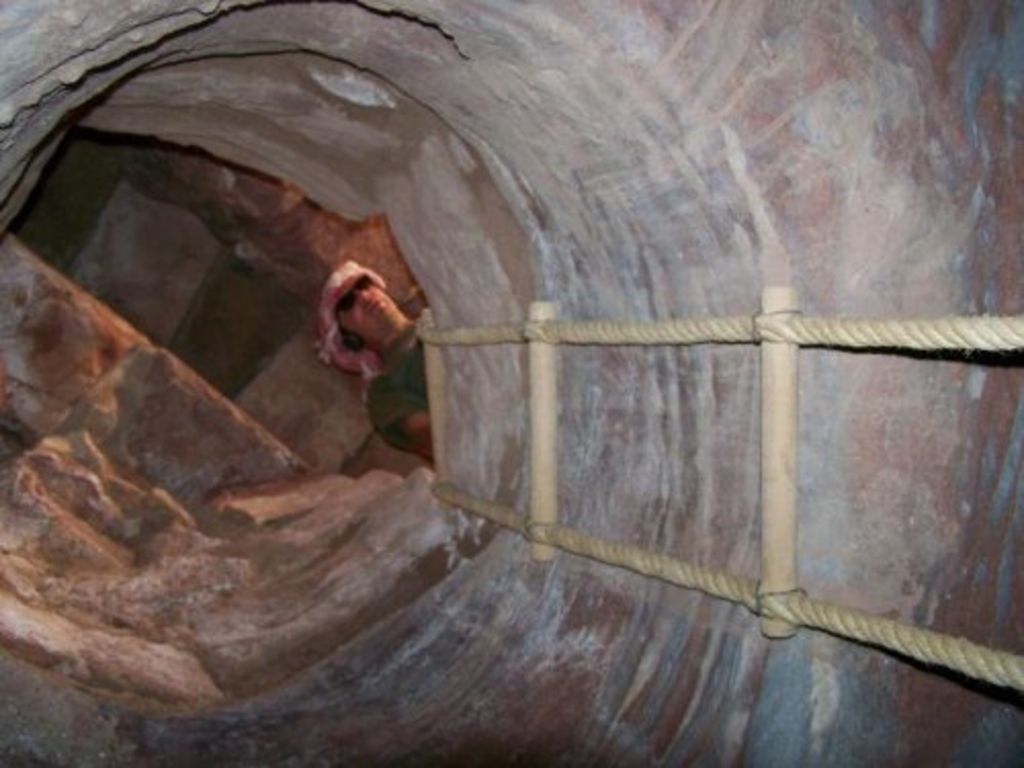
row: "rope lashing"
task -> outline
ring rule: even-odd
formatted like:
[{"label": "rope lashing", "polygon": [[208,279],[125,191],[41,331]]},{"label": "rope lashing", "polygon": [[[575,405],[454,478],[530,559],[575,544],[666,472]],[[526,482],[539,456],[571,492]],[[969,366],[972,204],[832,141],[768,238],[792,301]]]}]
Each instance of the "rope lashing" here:
[{"label": "rope lashing", "polygon": [[529,540],[549,545],[570,553],[743,605],[755,613],[889,650],[928,664],[938,665],[976,679],[1024,691],[1024,657],[982,646],[965,639],[917,627],[807,597],[801,589],[782,594],[760,593],[756,581],[588,535],[565,526],[528,524],[524,516],[507,507],[466,494],[449,483],[441,483],[434,486],[434,493],[440,500],[481,516],[519,533]]},{"label": "rope lashing", "polygon": [[648,322],[568,321],[528,322],[443,329],[420,327],[420,338],[428,344],[461,346],[499,344],[517,344],[532,340],[554,343],[596,345],[639,345],[784,342],[808,346],[823,346],[841,348],[883,348],[925,350],[958,350],[1001,351],[1024,349],[1024,316],[958,316],[912,319],[869,319],[758,315],[697,318],[680,318]]},{"label": "rope lashing", "polygon": [[[939,665],[983,681],[1024,691],[1024,657],[978,645],[965,639],[920,628],[807,597],[793,577],[774,578],[766,565],[779,565],[762,551],[762,585],[755,581],[589,535],[536,515],[532,498],[530,517],[502,505],[474,497],[445,482],[436,483],[433,491],[440,500],[483,517],[520,534],[534,545],[554,548],[743,605],[762,618],[762,631],[773,638],[789,635],[769,632],[765,626],[777,623],[790,634],[797,625],[824,631],[839,637],[887,649],[928,664]],[[754,316],[672,319],[653,322],[559,321],[536,316],[524,323],[438,329],[427,321],[419,326],[420,339],[431,345],[531,344],[531,354],[544,344],[641,345],[766,342],[761,353],[774,345],[930,350],[1003,351],[1024,349],[1024,316],[956,316],[927,319],[864,319],[812,317],[767,312]],[[772,448],[767,455],[781,457],[778,448]],[[782,552],[774,542],[768,554]],[[762,505],[769,495],[762,487]]]}]

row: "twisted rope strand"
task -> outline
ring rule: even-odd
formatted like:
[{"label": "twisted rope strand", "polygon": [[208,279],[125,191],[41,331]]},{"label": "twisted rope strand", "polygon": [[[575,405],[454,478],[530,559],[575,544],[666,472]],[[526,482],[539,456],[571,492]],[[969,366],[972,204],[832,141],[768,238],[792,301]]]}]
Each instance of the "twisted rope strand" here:
[{"label": "twisted rope strand", "polygon": [[749,316],[686,319],[680,318],[649,322],[621,322],[599,321],[574,322],[566,321],[526,322],[524,329],[525,339],[552,343],[618,345],[642,345],[728,343],[751,342],[755,340],[753,319]]},{"label": "twisted rope strand", "polygon": [[426,343],[442,345],[474,345],[520,343],[534,340],[550,343],[598,345],[638,345],[781,342],[841,348],[883,348],[925,350],[958,350],[1001,351],[1024,349],[1024,316],[956,316],[927,319],[870,319],[759,315],[755,317],[735,316],[685,319],[681,318],[650,322],[572,321],[545,321],[443,329],[421,326],[418,334]]},{"label": "twisted rope strand", "polygon": [[526,517],[517,513],[512,509],[496,503],[484,500],[466,493],[449,483],[441,482],[433,484],[433,492],[436,497],[444,502],[485,518],[501,526],[520,533],[525,533],[526,527]]},{"label": "twisted rope strand", "polygon": [[580,556],[665,581],[684,588],[701,591],[712,596],[742,604],[754,611],[757,603],[757,585],[755,581],[735,576],[629,546],[594,537],[561,525],[541,526],[527,525],[527,533],[531,540],[550,545]]},{"label": "twisted rope strand", "polygon": [[782,619],[792,623],[824,630],[836,635],[892,650],[926,663],[940,665],[974,678],[998,685],[1024,690],[1024,657],[984,647],[962,638],[924,629],[841,606],[811,599],[799,594],[790,594],[782,596],[762,595],[762,608],[769,617]]},{"label": "twisted rope strand", "polygon": [[874,616],[841,606],[811,599],[798,592],[782,594],[758,594],[758,585],[755,581],[625,545],[597,538],[563,526],[533,524],[510,508],[466,494],[448,483],[439,483],[433,488],[439,498],[520,533],[530,540],[555,547],[571,553],[741,604],[761,615],[828,632],[840,637],[884,648],[923,662],[942,666],[974,678],[1024,691],[1024,657],[984,647],[964,639]]},{"label": "twisted rope strand", "polygon": [[762,340],[801,344],[853,348],[873,347],[924,350],[968,350],[1005,351],[1024,348],[1024,316],[949,317],[928,319],[871,319],[759,316],[756,320],[758,334]]},{"label": "twisted rope strand", "polygon": [[418,334],[420,339],[428,344],[454,346],[463,346],[513,343],[518,344],[526,341],[523,331],[523,323],[503,324],[442,329],[422,324],[418,325]]}]

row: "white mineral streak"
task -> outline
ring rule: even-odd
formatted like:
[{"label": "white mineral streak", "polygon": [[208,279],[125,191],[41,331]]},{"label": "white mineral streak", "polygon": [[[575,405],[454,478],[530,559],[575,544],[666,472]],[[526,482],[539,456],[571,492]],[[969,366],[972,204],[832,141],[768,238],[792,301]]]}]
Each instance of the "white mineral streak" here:
[{"label": "white mineral streak", "polygon": [[815,655],[811,661],[811,686],[809,694],[811,714],[810,731],[812,759],[823,759],[823,750],[836,717],[840,715],[841,693],[841,683],[838,672],[829,660]]},{"label": "white mineral streak", "polygon": [[308,73],[318,83],[332,93],[354,104],[367,107],[385,107],[394,110],[397,106],[397,100],[390,90],[374,81],[371,77],[349,69],[337,69],[331,70],[311,68]]},{"label": "white mineral streak", "polygon": [[759,241],[764,285],[776,285],[787,286],[791,284],[791,268],[790,261],[773,222],[770,204],[748,171],[747,159],[739,139],[734,130],[726,124],[721,127],[729,167],[737,184],[743,192]]}]

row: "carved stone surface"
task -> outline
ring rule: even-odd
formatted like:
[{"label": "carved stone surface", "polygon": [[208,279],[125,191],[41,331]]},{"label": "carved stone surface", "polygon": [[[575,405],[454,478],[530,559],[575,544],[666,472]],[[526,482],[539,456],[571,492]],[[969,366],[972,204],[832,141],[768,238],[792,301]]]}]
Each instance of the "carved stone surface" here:
[{"label": "carved stone surface", "polygon": [[302,460],[261,426],[168,353],[151,348],[133,351],[108,372],[74,407],[60,428],[61,433],[87,431],[108,456],[162,487],[184,503],[193,504],[203,501],[211,492],[230,486],[290,478],[305,469]]},{"label": "carved stone surface", "polygon": [[325,476],[223,495],[201,514],[204,535],[191,515],[161,488],[111,460],[86,432],[63,437],[50,437],[0,469],[0,495],[6,514],[0,537],[5,554],[0,566],[0,642],[17,658],[45,667],[91,691],[138,706],[190,711],[280,684],[415,598],[459,563],[455,514],[423,516],[416,510],[429,502],[427,475],[421,471],[406,480],[378,471],[359,479]]},{"label": "carved stone surface", "polygon": [[198,215],[226,242],[232,244],[233,254],[262,274],[272,275],[280,285],[312,307],[316,305],[325,277],[341,262],[352,258],[379,272],[398,303],[406,302],[413,293],[414,281],[400,253],[384,216],[377,214],[359,222],[350,221],[313,203],[295,186],[195,153],[177,152],[161,149],[154,162],[141,158],[126,170],[131,183],[153,198],[184,207]]},{"label": "carved stone surface", "polygon": [[141,195],[129,184],[122,182],[117,188],[96,225],[90,238],[72,266],[71,277],[89,292],[112,306],[115,311],[158,344],[166,345],[171,341],[201,282],[223,247],[196,217],[179,208],[153,201]]},{"label": "carved stone surface", "polygon": [[5,417],[15,430],[23,432],[26,440],[32,440],[53,430],[94,383],[114,366],[128,350],[149,344],[146,339],[107,307],[41,261],[10,235],[0,240],[0,332],[0,357],[6,370],[6,392]]},{"label": "carved stone surface", "polygon": [[305,460],[317,472],[336,472],[356,453],[369,436],[372,429],[364,406],[358,377],[344,375],[317,359],[310,330],[303,329],[281,348],[273,360],[243,391],[236,400],[239,406],[250,414]]}]

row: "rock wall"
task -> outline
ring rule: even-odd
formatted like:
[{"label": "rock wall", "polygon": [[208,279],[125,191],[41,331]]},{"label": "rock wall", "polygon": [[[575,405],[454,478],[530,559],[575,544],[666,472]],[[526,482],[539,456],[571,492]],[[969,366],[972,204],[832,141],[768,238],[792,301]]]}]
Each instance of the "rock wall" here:
[{"label": "rock wall", "polygon": [[[29,663],[49,673],[52,682],[69,681],[104,699],[119,701],[126,711],[194,712],[246,698],[285,682],[358,634],[415,599],[461,561],[460,547],[473,550],[477,527],[466,525],[455,512],[424,519],[418,511],[430,500],[425,469],[403,478],[384,471],[370,471],[359,480],[334,474],[309,475],[305,462],[181,362],[129,329],[130,326],[75,285],[46,267],[10,235],[0,244],[10,291],[28,283],[37,301],[25,305],[39,309],[46,299],[59,294],[62,308],[99,340],[93,346],[79,336],[48,344],[42,359],[50,363],[58,351],[65,365],[89,361],[93,377],[60,391],[67,401],[56,407],[36,402],[50,422],[32,421],[35,412],[21,397],[12,397],[11,418],[28,418],[20,448],[0,462],[0,642],[9,654],[8,663]],[[15,383],[14,394],[29,391],[26,370],[39,390],[60,390],[54,367],[40,363],[33,316],[12,316],[5,335],[6,384]],[[119,343],[132,344],[117,357],[96,352]],[[32,438],[29,430],[48,429],[48,435]],[[36,753],[35,746],[10,758]]]},{"label": "rock wall", "polygon": [[53,431],[94,384],[114,367],[130,350],[149,345],[148,340],[108,308],[41,261],[12,236],[0,239],[0,268],[4,276],[0,288],[4,312],[0,318],[5,382],[4,415],[8,427],[30,442]]},{"label": "rock wall", "polygon": [[[10,3],[0,17],[20,24],[0,83],[0,185],[8,218],[26,196],[63,116],[103,94],[84,120],[94,128],[156,135],[286,179],[328,209],[356,218],[382,210],[441,324],[520,319],[530,298],[557,299],[564,317],[616,319],[755,312],[764,283],[790,281],[808,314],[1020,313],[1020,147],[1023,10],[1008,2],[625,3],[608,0],[584,4],[421,1],[361,4],[221,3],[105,6],[80,17],[52,3]],[[484,547],[386,617],[353,634],[270,694],[178,719],[110,709],[120,724],[109,750],[131,749],[136,764],[377,763],[751,764],[948,762],[1012,765],[1024,740],[1024,717],[1014,696],[925,671],[891,656],[811,632],[771,645],[743,610],[561,555],[552,566],[530,565],[520,541],[487,534]],[[810,592],[1019,652],[1024,616],[1020,606],[1022,383],[1018,359],[951,360],[809,351],[802,355],[800,571]],[[562,517],[584,530],[757,576],[757,367],[754,349],[717,347],[683,350],[573,349],[562,352]],[[471,492],[521,506],[526,499],[524,377],[520,352],[499,349],[448,351],[454,480]],[[70,693],[59,701],[88,721],[94,703]],[[20,754],[59,754],[40,734]],[[433,521],[426,496],[405,501]],[[417,553],[399,567],[418,574],[424,562]]]},{"label": "rock wall", "polygon": [[[51,265],[57,267],[152,340],[178,356],[218,390],[233,399],[320,472],[357,471],[373,466],[406,474],[423,462],[412,462],[372,436],[358,380],[321,363],[314,354],[314,314],[323,281],[336,265],[353,258],[379,272],[404,311],[415,319],[423,308],[423,295],[407,269],[384,215],[353,223],[318,207],[292,185],[168,145],[75,131],[50,166],[39,189],[19,215],[12,230]],[[103,189],[96,195],[97,176],[103,177]]]}]

